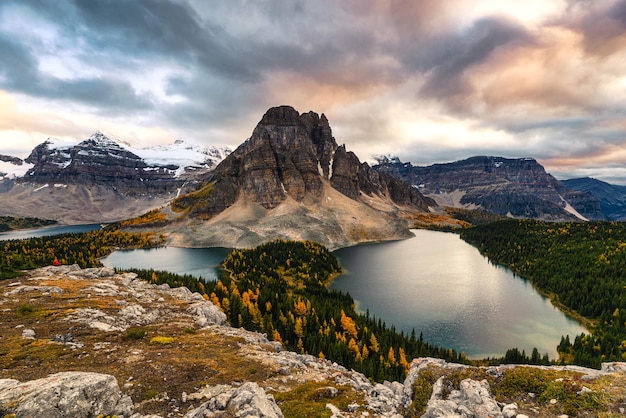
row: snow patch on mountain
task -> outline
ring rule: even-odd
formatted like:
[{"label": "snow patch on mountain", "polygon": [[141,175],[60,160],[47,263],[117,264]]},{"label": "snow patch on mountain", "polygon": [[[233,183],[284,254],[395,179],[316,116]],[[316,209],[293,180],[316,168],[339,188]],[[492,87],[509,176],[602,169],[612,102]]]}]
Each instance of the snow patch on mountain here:
[{"label": "snow patch on mountain", "polygon": [[[148,166],[147,170],[165,168],[176,178],[188,171],[193,171],[199,169],[213,168],[227,156],[231,153],[231,149],[224,147],[205,147],[193,145],[181,140],[177,140],[172,144],[165,146],[157,146],[145,148],[137,148],[117,138],[113,139],[100,131],[97,131],[84,141],[66,141],[55,138],[48,138],[44,143],[45,147],[58,157],[54,163],[63,169],[69,166],[72,162],[72,155],[78,147],[77,154],[83,156],[100,156],[114,158],[128,158],[128,154],[123,155],[124,152],[129,153],[141,160]],[[34,164],[23,165],[18,167],[9,166],[9,163],[0,162],[0,173],[6,173],[6,176],[23,177]]]},{"label": "snow patch on mountain", "polygon": [[55,138],[49,137],[45,142],[49,150],[53,150],[68,151],[83,141],[67,141]]},{"label": "snow patch on mountain", "polygon": [[180,169],[175,171],[177,177],[183,173],[185,167],[200,167],[209,168],[215,166],[229,154],[231,150],[227,148],[207,147],[203,147],[192,145],[182,140],[177,140],[173,144],[166,146],[156,146],[148,148],[137,149],[129,146],[125,147],[127,151],[131,152],[140,157],[149,166],[155,167],[176,165]]},{"label": "snow patch on mountain", "polygon": [[27,163],[23,163],[20,165],[11,163],[11,162],[0,161],[0,180],[10,179],[14,179],[20,177],[22,177],[35,165]]}]

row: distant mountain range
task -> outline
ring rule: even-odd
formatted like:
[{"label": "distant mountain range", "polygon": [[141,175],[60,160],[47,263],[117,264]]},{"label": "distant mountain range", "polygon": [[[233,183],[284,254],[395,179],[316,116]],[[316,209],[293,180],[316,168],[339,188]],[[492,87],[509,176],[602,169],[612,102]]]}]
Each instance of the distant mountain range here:
[{"label": "distant mountain range", "polygon": [[465,160],[428,166],[414,166],[410,163],[403,163],[398,158],[388,157],[380,157],[374,169],[394,176],[414,186],[427,196],[433,198],[439,205],[472,209],[480,209],[501,215],[519,218],[531,218],[556,221],[573,220],[602,220],[607,218],[603,212],[597,199],[587,192],[567,188],[546,171],[537,161],[531,158],[513,159],[489,156],[476,156]]},{"label": "distant mountain range", "polygon": [[65,223],[98,222],[114,221],[138,215],[148,210],[166,203],[180,194],[195,189],[201,176],[213,170],[230,151],[224,148],[204,148],[177,141],[170,145],[140,149],[110,138],[100,132],[96,132],[90,137],[80,142],[70,143],[50,138],[36,147],[25,160],[9,156],[0,156],[0,191],[2,215],[25,216],[54,219]]},{"label": "distant mountain range", "polygon": [[311,239],[335,248],[360,242],[408,237],[409,218],[421,213],[443,214],[443,206],[478,209],[509,217],[551,220],[626,220],[626,187],[612,185],[590,178],[558,181],[533,158],[512,159],[490,156],[478,156],[459,161],[422,167],[391,157],[379,157],[377,165],[371,167],[334,140],[328,119],[314,112],[300,113],[288,106],[278,106],[267,111],[249,138],[235,150],[193,146],[181,141],[165,146],[140,149],[97,132],[85,140],[72,143],[49,139],[37,146],[26,159],[0,155],[0,215],[52,219],[64,223],[111,222],[130,218],[160,207],[167,212],[169,223],[165,228],[174,244],[189,246],[252,246],[270,238]]}]

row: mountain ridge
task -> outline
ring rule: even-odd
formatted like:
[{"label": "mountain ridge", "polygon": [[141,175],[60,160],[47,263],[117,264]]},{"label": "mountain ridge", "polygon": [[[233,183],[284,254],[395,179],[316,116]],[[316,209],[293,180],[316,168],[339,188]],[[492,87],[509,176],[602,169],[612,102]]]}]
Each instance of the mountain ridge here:
[{"label": "mountain ridge", "polygon": [[[206,202],[194,206],[189,214],[197,220],[213,218],[229,207],[240,205],[260,217],[290,199],[314,213],[313,205],[319,205],[321,211],[332,209],[320,197],[334,199],[323,190],[337,190],[344,196],[386,213],[428,212],[439,205],[472,209],[479,208],[504,216],[533,218],[556,221],[626,219],[626,201],[618,187],[608,188],[602,183],[603,196],[593,195],[594,188],[565,187],[532,158],[511,159],[491,156],[477,156],[455,162],[419,167],[392,157],[381,157],[375,166],[362,163],[357,156],[335,141],[327,118],[312,111],[300,114],[290,106],[278,106],[268,110],[247,140],[240,146],[248,151],[232,158],[232,162],[213,172],[231,150],[193,146],[179,140],[170,145],[138,149],[119,139],[113,139],[98,131],[84,141],[66,142],[51,138],[38,145],[26,159],[0,154],[0,196],[4,200],[0,215],[50,218],[65,223],[109,222],[122,220],[168,204],[172,199],[212,182],[213,192]],[[286,149],[287,139],[296,140],[296,151]],[[342,214],[336,222],[349,221]],[[370,239],[382,239],[379,233]],[[413,185],[407,189],[403,182]]]},{"label": "mountain ridge", "polygon": [[211,170],[231,151],[226,148],[196,147],[179,140],[170,145],[143,149],[135,148],[124,142],[112,139],[97,130],[93,135],[83,141],[65,142],[50,138],[35,147],[27,159],[5,156],[0,161],[0,196],[3,200],[2,215],[44,217],[66,223],[112,222],[135,216],[165,204],[182,192],[195,189],[200,175]]},{"label": "mountain ridge", "polygon": [[515,159],[492,156],[474,156],[464,160],[428,166],[414,166],[410,163],[403,163],[397,158],[384,157],[379,159],[379,164],[373,166],[376,170],[390,174],[419,188],[425,195],[434,199],[441,205],[473,209],[478,208],[505,216],[556,221],[587,220],[598,220],[605,219],[597,201],[587,193],[569,190],[560,182],[551,175],[533,158],[519,158]]}]

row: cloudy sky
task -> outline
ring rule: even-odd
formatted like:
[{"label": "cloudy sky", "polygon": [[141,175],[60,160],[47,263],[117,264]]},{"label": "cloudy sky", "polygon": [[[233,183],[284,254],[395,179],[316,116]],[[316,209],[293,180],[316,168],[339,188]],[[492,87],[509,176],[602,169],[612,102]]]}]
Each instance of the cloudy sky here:
[{"label": "cloudy sky", "polygon": [[420,165],[451,161],[477,155],[536,158],[557,178],[588,176],[626,185],[626,0],[318,0],[314,1],[244,0],[1,0],[0,9],[0,153],[26,157],[32,148],[49,137],[80,141],[98,129],[140,147],[169,143],[181,138],[197,144],[236,146],[247,138],[268,107],[289,104],[300,110],[327,114],[336,139],[365,160],[379,154],[391,154]]}]

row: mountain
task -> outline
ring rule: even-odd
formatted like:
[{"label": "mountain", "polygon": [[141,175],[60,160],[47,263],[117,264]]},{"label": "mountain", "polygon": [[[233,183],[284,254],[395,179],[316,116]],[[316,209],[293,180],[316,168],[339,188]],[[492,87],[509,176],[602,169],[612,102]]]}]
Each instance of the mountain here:
[{"label": "mountain", "polygon": [[356,155],[335,142],[327,117],[311,112],[301,114],[290,106],[279,106],[268,110],[247,140],[220,163],[212,174],[206,177],[207,184],[205,188],[174,200],[171,209],[184,215],[167,230],[176,244],[186,246],[253,246],[272,238],[309,239],[334,248],[360,242],[396,239],[410,236],[406,216],[418,212],[428,212],[436,203],[394,177],[374,170],[366,163],[361,163]]},{"label": "mountain", "polygon": [[622,221],[626,220],[626,186],[613,185],[593,178],[586,177],[561,181],[570,190],[587,193],[595,197],[599,202],[602,211],[609,220]]},{"label": "mountain", "polygon": [[401,162],[398,158],[380,157],[378,165],[374,166],[377,171],[392,175],[416,187],[427,196],[432,198],[441,205],[474,209],[478,208],[501,215],[522,218],[534,218],[546,220],[599,220],[605,218],[596,199],[587,193],[568,189],[551,175],[535,160],[531,158],[513,159],[489,156],[477,156],[460,161],[423,167]]},{"label": "mountain", "polygon": [[205,150],[190,146],[179,140],[170,146],[145,149],[135,149],[128,145],[111,139],[100,132],[96,132],[89,138],[76,144],[66,145],[53,140],[49,140],[37,146],[25,162],[33,165],[24,177],[25,181],[43,184],[50,183],[97,185],[108,185],[126,195],[143,195],[153,193],[170,193],[197,175],[198,171],[213,168],[228,152],[215,149]]},{"label": "mountain", "polygon": [[18,216],[42,216],[68,223],[87,222],[105,222],[125,219],[166,203],[182,192],[191,190],[197,186],[199,177],[211,171],[230,151],[226,149],[196,147],[179,140],[168,146],[138,149],[120,141],[113,140],[99,131],[86,140],[70,143],[49,139],[37,146],[25,160],[14,157],[2,156],[0,160],[0,196],[3,201],[2,214]]}]

